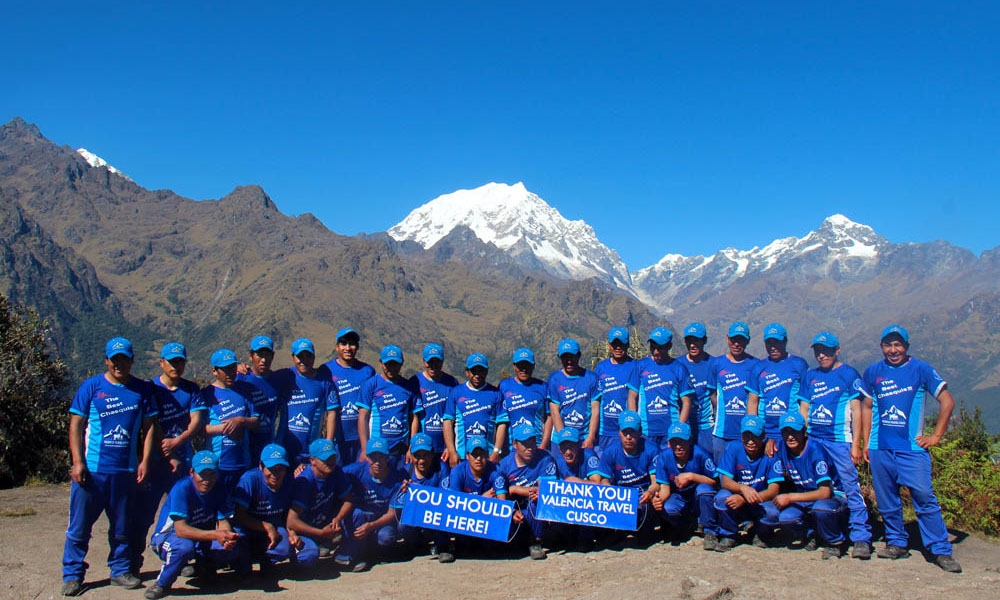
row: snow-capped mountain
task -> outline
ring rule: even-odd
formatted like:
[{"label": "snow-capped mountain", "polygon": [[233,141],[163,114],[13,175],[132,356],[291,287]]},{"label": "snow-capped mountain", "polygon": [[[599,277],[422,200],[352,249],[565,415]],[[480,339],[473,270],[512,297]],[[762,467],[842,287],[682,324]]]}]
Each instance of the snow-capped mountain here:
[{"label": "snow-capped mountain", "polygon": [[482,242],[489,243],[532,266],[540,266],[557,277],[576,280],[595,278],[632,292],[632,282],[627,268],[617,253],[600,242],[591,226],[582,220],[569,221],[537,195],[528,191],[522,183],[513,184],[490,183],[475,189],[458,191],[443,195],[415,209],[402,221],[388,230],[388,235],[397,240],[412,240],[429,249],[459,226],[468,227]]},{"label": "snow-capped mountain", "polygon": [[110,172],[120,176],[131,181],[131,178],[119,170],[97,155],[89,151],[85,148],[78,148],[77,153],[92,167],[106,167]]}]

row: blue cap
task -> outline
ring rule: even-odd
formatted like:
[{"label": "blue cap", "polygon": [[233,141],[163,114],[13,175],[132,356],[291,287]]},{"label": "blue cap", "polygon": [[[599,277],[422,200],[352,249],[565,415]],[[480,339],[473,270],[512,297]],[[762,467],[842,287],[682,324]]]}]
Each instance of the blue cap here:
[{"label": "blue cap", "polygon": [[117,355],[124,355],[129,358],[134,358],[134,353],[132,344],[128,339],[121,337],[116,337],[111,339],[106,343],[105,354],[107,358],[112,358]]},{"label": "blue cap", "polygon": [[352,337],[357,338],[360,342],[360,335],[353,329],[349,327],[346,327],[341,329],[337,332],[336,341],[339,342],[346,337]]},{"label": "blue cap", "polygon": [[331,441],[325,438],[318,438],[309,444],[309,455],[312,457],[322,461],[326,461],[333,456],[337,456],[338,452],[335,444]]},{"label": "blue cap", "polygon": [[787,330],[781,323],[770,323],[764,329],[763,336],[763,340],[775,339],[776,340],[787,340]]},{"label": "blue cap", "polygon": [[805,419],[798,411],[790,411],[781,417],[779,424],[781,430],[788,428],[798,431],[804,430],[806,427]]},{"label": "blue cap", "polygon": [[740,336],[749,340],[751,339],[749,326],[743,322],[739,321],[732,323],[728,330],[727,334],[729,338]]},{"label": "blue cap", "polygon": [[425,433],[418,433],[412,437],[410,443],[410,452],[414,454],[419,451],[426,451],[433,452],[433,441],[431,437]]},{"label": "blue cap", "polygon": [[262,349],[266,349],[274,351],[274,344],[273,339],[265,335],[258,335],[253,338],[250,343],[250,351],[256,352]]},{"label": "blue cap", "polygon": [[813,338],[811,346],[818,346],[816,345],[832,348],[836,348],[840,346],[839,340],[836,335],[830,332],[821,332]]},{"label": "blue cap", "polygon": [[741,421],[741,433],[748,432],[756,436],[762,436],[764,431],[764,419],[756,415],[745,415]]},{"label": "blue cap", "polygon": [[236,364],[239,362],[235,353],[231,350],[224,348],[214,351],[210,358],[210,363],[213,368],[225,368]]},{"label": "blue cap", "polygon": [[619,430],[632,429],[637,431],[641,431],[641,420],[638,412],[630,410],[626,410],[619,413],[618,422]]},{"label": "blue cap", "polygon": [[292,343],[291,352],[293,356],[297,356],[303,352],[308,352],[315,355],[315,349],[311,340],[307,338],[298,338]]},{"label": "blue cap", "polygon": [[680,439],[690,442],[691,436],[691,430],[688,423],[679,422],[672,424],[668,432],[667,440]]},{"label": "blue cap", "polygon": [[378,437],[374,437],[369,439],[366,445],[366,454],[369,455],[378,454],[389,455],[389,444],[384,438]]},{"label": "blue cap", "polygon": [[533,365],[535,364],[535,357],[533,351],[525,346],[514,351],[512,358],[512,363],[516,364],[520,362],[527,362]]},{"label": "blue cap", "polygon": [[531,439],[537,439],[537,433],[535,429],[531,424],[523,423],[514,427],[512,433],[512,439],[515,441],[522,442]]},{"label": "blue cap", "polygon": [[707,330],[705,325],[699,322],[692,322],[685,327],[683,334],[684,337],[707,338]]},{"label": "blue cap", "polygon": [[466,438],[466,452],[470,454],[477,449],[481,449],[489,452],[490,448],[490,444],[484,436],[478,435],[474,435]]},{"label": "blue cap", "polygon": [[479,353],[474,353],[469,355],[466,361],[466,369],[471,369],[478,366],[488,369],[488,361],[487,357],[483,354]]},{"label": "blue cap", "polygon": [[569,427],[564,427],[561,431],[557,432],[552,435],[552,440],[555,445],[559,445],[563,442],[574,442],[578,443],[580,440],[580,435],[577,429]]},{"label": "blue cap", "polygon": [[895,334],[899,335],[902,339],[904,343],[909,343],[909,336],[907,330],[901,326],[893,324],[883,330],[880,339],[883,340],[890,335]]},{"label": "blue cap", "polygon": [[608,331],[608,342],[612,343],[617,340],[622,342],[624,344],[628,345],[630,340],[628,329],[624,327],[614,327]]},{"label": "blue cap", "polygon": [[396,362],[402,365],[404,361],[402,349],[395,345],[387,345],[380,351],[380,361],[384,364],[392,362]]},{"label": "blue cap", "polygon": [[289,466],[286,449],[279,444],[269,444],[263,448],[260,459],[262,464],[269,469],[279,465]]},{"label": "blue cap", "polygon": [[576,340],[569,338],[565,338],[558,343],[557,356],[561,356],[565,354],[580,354],[581,350],[580,345]]},{"label": "blue cap", "polygon": [[662,327],[658,327],[653,329],[648,338],[648,341],[651,341],[659,345],[666,345],[672,342],[672,333],[669,329]]},{"label": "blue cap", "polygon": [[218,457],[213,451],[203,450],[196,453],[192,459],[192,468],[196,473],[200,474],[207,470],[218,470]]},{"label": "blue cap", "polygon": [[183,358],[186,362],[187,358],[186,349],[183,344],[176,342],[169,342],[161,349],[161,358],[168,361],[178,358]]},{"label": "blue cap", "polygon": [[434,343],[430,343],[425,346],[422,353],[422,358],[424,362],[428,362],[432,359],[436,358],[444,361],[444,351],[441,345]]}]

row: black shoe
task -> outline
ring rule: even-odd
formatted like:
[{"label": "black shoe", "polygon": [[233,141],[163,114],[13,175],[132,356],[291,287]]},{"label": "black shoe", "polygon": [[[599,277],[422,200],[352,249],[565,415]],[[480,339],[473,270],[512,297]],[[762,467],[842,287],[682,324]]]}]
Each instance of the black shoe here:
[{"label": "black shoe", "polygon": [[896,545],[887,545],[886,547],[878,551],[877,554],[878,558],[897,559],[907,558],[911,555],[907,548]]},{"label": "black shoe", "polygon": [[871,547],[868,542],[860,541],[854,543],[851,556],[856,559],[867,560],[871,559]]},{"label": "black shoe", "polygon": [[165,596],[169,593],[170,587],[164,587],[154,583],[154,584],[145,590],[144,597],[148,600],[157,600]]},{"label": "black shoe", "polygon": [[443,564],[447,563],[451,563],[455,562],[455,557],[451,552],[442,551],[438,553],[438,561]]},{"label": "black shoe", "polygon": [[190,578],[195,576],[196,572],[195,567],[190,564],[184,566],[180,572],[180,576]]},{"label": "black shoe", "polygon": [[122,587],[126,589],[136,589],[142,586],[141,580],[135,575],[131,573],[124,573],[126,574],[110,577],[110,584],[113,585]]},{"label": "black shoe", "polygon": [[723,553],[729,551],[736,546],[736,540],[732,538],[728,537],[721,537],[718,541],[714,549],[717,552]]},{"label": "black shoe", "polygon": [[708,551],[713,551],[717,549],[720,540],[714,533],[710,532],[705,532],[703,540],[703,550]]},{"label": "black shoe", "polygon": [[805,543],[803,547],[806,551],[811,551],[809,552],[816,551],[819,547],[818,542],[814,536],[807,541]]},{"label": "black shoe", "polygon": [[759,535],[755,535],[752,540],[752,546],[759,548],[766,548],[770,547],[769,543],[763,538]]},{"label": "black shoe", "polygon": [[83,586],[80,580],[67,580],[63,582],[61,589],[61,594],[64,596],[72,597],[80,595],[83,590]]},{"label": "black shoe", "polygon": [[824,548],[822,556],[823,560],[836,559],[840,559],[843,553],[843,548],[839,545],[832,546],[828,546]]},{"label": "black shoe", "polygon": [[955,573],[962,573],[962,568],[958,561],[951,555],[936,555],[934,561],[936,565],[946,572]]},{"label": "black shoe", "polygon": [[547,556],[545,551],[540,542],[530,545],[529,551],[529,555],[532,560],[544,560]]}]

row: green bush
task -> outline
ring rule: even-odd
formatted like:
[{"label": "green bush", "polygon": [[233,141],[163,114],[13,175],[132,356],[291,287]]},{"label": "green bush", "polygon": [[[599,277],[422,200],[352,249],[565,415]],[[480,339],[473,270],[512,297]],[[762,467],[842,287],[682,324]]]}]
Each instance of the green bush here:
[{"label": "green bush", "polygon": [[978,407],[971,416],[964,408],[960,407],[955,423],[938,446],[931,449],[934,477],[934,489],[942,508],[946,522],[952,527],[993,536],[1000,536],[1000,503],[997,498],[1000,491],[1000,466],[991,458],[991,447],[994,441],[986,432],[985,425]]}]

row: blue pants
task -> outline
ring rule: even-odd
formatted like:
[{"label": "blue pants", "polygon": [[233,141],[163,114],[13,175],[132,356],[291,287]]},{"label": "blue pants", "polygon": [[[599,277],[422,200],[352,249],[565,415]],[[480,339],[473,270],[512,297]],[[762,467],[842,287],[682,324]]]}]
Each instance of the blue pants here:
[{"label": "blue pants", "polygon": [[712,453],[715,463],[718,464],[728,444],[734,440],[718,437],[713,435],[712,442]]},{"label": "blue pants", "polygon": [[[270,541],[266,533],[255,531],[236,526],[235,531],[240,534],[241,544],[249,555],[249,560],[240,562],[237,573],[243,575],[248,574],[252,568],[252,562],[262,562],[266,561],[272,565],[287,559],[294,559],[295,553],[289,542],[287,529],[283,527],[276,527],[281,538],[274,548],[268,548]],[[316,551],[318,558],[318,547]]]},{"label": "blue pants", "polygon": [[716,489],[713,485],[701,483],[691,487],[691,491],[685,490],[681,492],[674,491],[664,504],[660,517],[665,520],[672,530],[678,531],[683,529],[696,518],[704,531],[714,531],[716,527],[716,519],[714,503]]},{"label": "blue pants", "polygon": [[714,508],[716,512],[717,524],[714,530],[706,528],[704,530],[726,537],[735,537],[739,531],[741,523],[748,522],[758,523],[766,517],[772,523],[777,523],[779,519],[779,511],[771,501],[765,501],[759,504],[745,504],[737,510],[730,509],[726,503],[726,499],[733,495],[729,490],[722,489],[714,497]]},{"label": "blue pants", "polygon": [[355,534],[355,530],[363,524],[375,521],[383,515],[355,508],[344,522],[344,537],[336,556],[338,560],[352,561],[356,558],[369,561],[377,558],[377,551],[394,548],[399,535],[396,524],[391,523],[380,528],[375,532],[362,539],[358,539]]},{"label": "blue pants", "polygon": [[[537,512],[537,501],[518,501],[517,505],[520,509],[524,517],[524,522],[530,530],[533,540],[542,540],[547,529],[547,521],[540,520],[535,516]],[[512,528],[517,526],[512,521]]]},{"label": "blue pants", "polygon": [[871,528],[868,521],[868,509],[860,490],[858,472],[850,456],[851,442],[836,442],[812,438],[811,441],[818,443],[834,466],[836,474],[835,483],[836,487],[845,494],[849,511],[849,536],[851,542],[865,542],[870,543],[872,538]]},{"label": "blue pants", "polygon": [[815,530],[823,541],[829,544],[839,544],[845,541],[844,529],[841,523],[843,514],[846,510],[846,500],[838,495],[830,498],[811,502],[793,503],[781,510],[775,515],[767,513],[760,519],[760,523],[770,527],[779,526],[792,532],[795,537],[802,539],[811,535]]},{"label": "blue pants", "polygon": [[714,444],[713,440],[714,438],[711,429],[700,429],[693,436],[693,442],[707,452],[711,454],[714,452]]},{"label": "blue pants", "polygon": [[216,567],[231,563],[240,570],[239,566],[250,562],[246,546],[241,539],[234,548],[227,551],[217,542],[197,542],[177,536],[174,531],[164,533],[157,533],[152,536],[151,546],[164,562],[155,583],[166,588],[171,587],[178,577],[180,572],[191,559],[205,560]]},{"label": "blue pants", "polygon": [[360,455],[360,441],[356,439],[354,440],[337,440],[338,450],[338,464],[344,466],[357,462]]},{"label": "blue pants", "polygon": [[[139,574],[143,563],[143,555],[150,526],[155,522],[157,510],[163,497],[167,494],[178,479],[170,470],[170,463],[162,460],[155,462],[144,483],[137,486],[130,514],[129,536],[130,558],[130,572]],[[182,467],[181,472],[182,477],[187,475],[187,469]]]},{"label": "blue pants", "polygon": [[871,469],[877,504],[886,529],[887,544],[908,547],[908,537],[904,528],[900,495],[900,486],[909,487],[924,547],[934,555],[952,555],[952,547],[948,539],[948,532],[941,513],[941,509],[932,488],[930,454],[926,451],[869,450]]},{"label": "blue pants", "polygon": [[136,473],[99,474],[90,472],[84,485],[73,482],[71,486],[69,514],[69,521],[63,555],[63,580],[79,580],[82,584],[88,564],[84,560],[88,551],[92,527],[103,511],[107,516],[109,523],[108,541],[110,549],[107,562],[112,576],[120,576],[129,572],[130,558],[128,539],[129,510],[136,485]]}]

